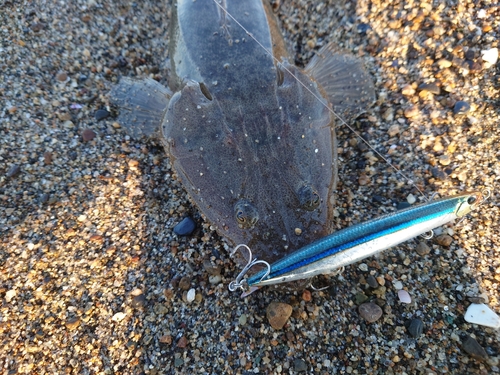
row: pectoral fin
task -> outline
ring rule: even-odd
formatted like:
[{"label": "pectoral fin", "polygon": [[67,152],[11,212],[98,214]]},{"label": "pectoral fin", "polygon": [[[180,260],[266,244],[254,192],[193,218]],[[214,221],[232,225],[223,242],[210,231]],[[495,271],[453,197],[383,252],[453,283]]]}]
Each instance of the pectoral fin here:
[{"label": "pectoral fin", "polygon": [[347,122],[354,120],[357,116],[366,111],[369,106],[375,101],[375,95],[374,86],[371,78],[367,72],[363,69],[362,62],[347,52],[339,50],[335,44],[330,43],[318,51],[305,68],[306,73],[323,87],[334,110],[339,115]]},{"label": "pectoral fin", "polygon": [[119,114],[118,121],[127,131],[130,136],[138,138],[143,137],[150,137],[156,134],[159,130],[172,93],[170,90],[151,78],[140,80],[122,77],[118,85],[114,86],[110,93],[110,99],[111,103],[119,107]]}]

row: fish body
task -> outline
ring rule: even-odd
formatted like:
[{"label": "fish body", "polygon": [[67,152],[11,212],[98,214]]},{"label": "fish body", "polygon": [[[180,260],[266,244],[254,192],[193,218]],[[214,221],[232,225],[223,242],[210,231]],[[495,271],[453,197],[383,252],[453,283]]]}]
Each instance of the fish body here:
[{"label": "fish body", "polygon": [[[169,45],[171,68],[168,88],[151,79],[137,80],[124,77],[111,93],[111,101],[120,107],[119,121],[132,136],[155,136],[161,139],[177,174],[192,200],[220,234],[234,244],[246,243],[261,260],[274,261],[330,233],[333,216],[332,192],[337,184],[337,157],[334,119],[328,107],[350,118],[357,116],[374,100],[373,85],[359,62],[351,56],[336,52],[334,45],[325,46],[303,71],[292,65],[268,2],[258,0],[222,1],[217,4],[212,0],[179,0],[174,2]],[[239,25],[228,14],[236,15]]]},{"label": "fish body", "polygon": [[472,192],[444,198],[427,203],[405,209],[345,228],[310,244],[270,265],[269,269],[262,270],[249,277],[246,282],[248,287],[252,288],[310,278],[320,274],[328,274],[339,268],[356,262],[380,252],[463,216],[467,214],[483,200],[481,192]]}]

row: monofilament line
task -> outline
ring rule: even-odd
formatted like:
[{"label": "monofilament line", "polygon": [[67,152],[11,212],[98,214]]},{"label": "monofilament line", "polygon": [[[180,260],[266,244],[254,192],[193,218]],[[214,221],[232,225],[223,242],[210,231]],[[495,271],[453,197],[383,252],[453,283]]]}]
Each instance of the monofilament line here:
[{"label": "monofilament line", "polygon": [[[323,98],[319,97],[302,82],[288,69],[282,65],[281,67],[303,86],[306,90],[324,105],[341,123],[347,127],[373,151],[378,156],[383,160],[401,176],[412,186],[418,190],[425,200],[428,200],[422,190],[408,177],[398,168],[394,165],[378,151],[366,140],[350,125],[339,115],[324,102]],[[211,0],[231,19],[253,40],[278,64],[282,63],[273,55],[272,51],[270,51],[258,40],[237,20],[216,0]]]}]

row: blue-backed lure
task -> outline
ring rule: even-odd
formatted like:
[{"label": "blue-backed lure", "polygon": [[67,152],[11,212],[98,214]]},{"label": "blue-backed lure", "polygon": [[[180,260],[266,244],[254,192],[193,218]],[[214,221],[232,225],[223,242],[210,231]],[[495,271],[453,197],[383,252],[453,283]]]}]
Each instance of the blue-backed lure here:
[{"label": "blue-backed lure", "polygon": [[[405,209],[345,228],[312,243],[281,259],[270,265],[263,260],[251,259],[235,281],[230,284],[229,289],[233,291],[240,289],[247,291],[263,286],[310,278],[317,275],[330,273],[342,267],[359,261],[412,238],[430,231],[455,219],[464,217],[480,204],[485,198],[486,193],[472,192],[435,200],[428,203]],[[244,280],[244,275],[257,263],[265,264],[266,268]]]}]

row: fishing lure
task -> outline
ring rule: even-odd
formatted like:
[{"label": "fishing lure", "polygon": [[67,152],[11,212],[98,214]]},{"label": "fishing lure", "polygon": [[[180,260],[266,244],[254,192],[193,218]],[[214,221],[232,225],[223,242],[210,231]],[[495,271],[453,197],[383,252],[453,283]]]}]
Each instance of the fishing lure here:
[{"label": "fishing lure", "polygon": [[[479,192],[466,193],[436,200],[423,204],[405,209],[345,228],[312,243],[281,259],[270,265],[262,260],[252,259],[250,248],[245,245],[240,245],[235,248],[233,253],[241,247],[246,247],[250,254],[249,261],[246,266],[234,281],[230,283],[229,288],[232,292],[238,289],[248,291],[263,286],[310,278],[317,275],[330,273],[342,267],[356,262],[422,234],[430,231],[455,219],[464,217],[485,200],[489,194],[487,191],[483,193]],[[248,270],[259,263],[267,267],[246,279],[243,279]]]}]

